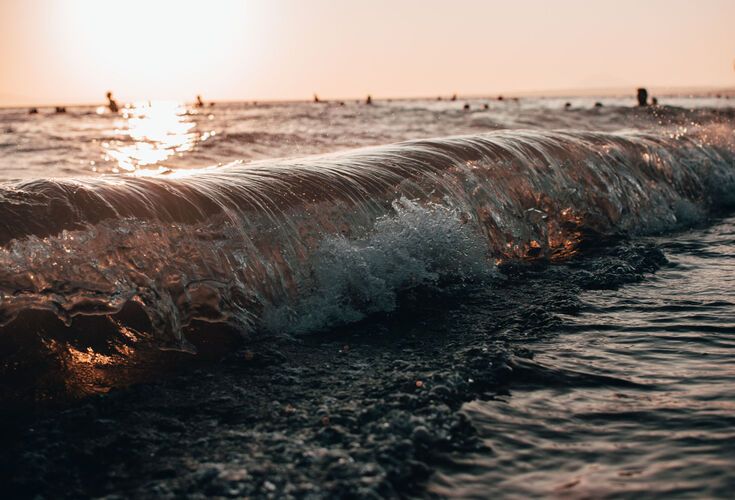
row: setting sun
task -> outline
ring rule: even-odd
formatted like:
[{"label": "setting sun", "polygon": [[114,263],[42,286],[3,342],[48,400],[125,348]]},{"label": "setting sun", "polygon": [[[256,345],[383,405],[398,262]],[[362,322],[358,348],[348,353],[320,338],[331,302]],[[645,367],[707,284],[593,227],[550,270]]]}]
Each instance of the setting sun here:
[{"label": "setting sun", "polygon": [[247,88],[247,72],[257,72],[263,41],[267,34],[264,29],[265,15],[262,5],[236,1],[154,1],[144,0],[104,1],[78,0],[54,4],[58,11],[58,29],[63,45],[74,48],[63,55],[71,74],[79,75],[76,85],[93,85],[124,89],[120,92],[135,94],[145,92],[151,98],[193,98],[192,94],[171,95],[171,89],[183,90],[181,83],[186,81],[193,92],[201,92],[203,88],[210,92],[217,92],[217,75],[224,75],[232,61],[234,51],[237,55],[238,66],[244,69],[240,84]]},{"label": "setting sun", "polygon": [[[261,2],[182,0],[133,0],[121,1],[70,0],[27,2],[1,7],[20,18],[34,19],[28,26],[8,26],[6,36],[15,33],[19,40],[29,36],[20,29],[39,29],[38,33],[29,37],[30,43],[46,55],[41,66],[39,60],[22,62],[20,70],[49,75],[64,75],[62,79],[49,80],[40,93],[54,94],[66,101],[88,102],[100,93],[100,89],[115,89],[123,99],[192,99],[196,92],[234,96],[232,88],[239,88],[244,93],[251,91],[252,81],[249,76],[259,71],[265,47],[269,42],[267,22],[274,9]],[[13,91],[31,101],[40,99],[29,94],[33,91],[26,86]],[[19,75],[0,75],[0,103],[6,80],[15,80]],[[10,17],[0,20],[0,32]],[[44,5],[44,9],[33,8],[38,4]]]}]

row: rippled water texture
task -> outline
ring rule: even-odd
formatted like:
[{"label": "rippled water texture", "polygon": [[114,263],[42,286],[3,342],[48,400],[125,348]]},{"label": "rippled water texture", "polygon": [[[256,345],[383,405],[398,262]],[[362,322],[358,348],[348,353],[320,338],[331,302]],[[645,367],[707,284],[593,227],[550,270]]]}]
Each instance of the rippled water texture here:
[{"label": "rippled water texture", "polygon": [[[661,111],[661,116],[632,108],[633,99],[600,99],[605,107],[593,108],[595,99],[524,99],[518,102],[510,100],[472,99],[454,102],[417,100],[377,101],[374,107],[348,100],[343,107],[336,102],[320,105],[308,103],[218,103],[212,107],[199,108],[175,102],[140,102],[131,104],[119,114],[111,114],[102,107],[67,107],[66,114],[54,114],[52,109],[41,108],[38,115],[29,115],[26,109],[0,109],[0,181],[135,172],[142,175],[178,169],[189,169],[238,161],[307,155],[365,146],[379,145],[411,139],[476,133],[500,129],[547,129],[562,128],[615,131],[625,128],[650,128],[673,119],[684,129],[709,118],[710,112]],[[700,99],[662,98],[661,103],[686,107],[726,109],[732,101],[728,99]],[[471,105],[469,112],[461,109],[465,101]],[[568,111],[563,108],[566,101],[573,105]]]},{"label": "rippled water texture", "polygon": [[[25,110],[0,110],[0,401],[88,395],[126,384],[131,370],[144,366],[142,380],[154,378],[164,353],[228,353],[232,334],[244,342],[385,330],[395,336],[444,335],[458,350],[440,359],[464,360],[453,366],[431,367],[432,360],[381,362],[425,370],[425,381],[407,379],[414,396],[379,395],[405,413],[411,404],[438,403],[446,419],[461,405],[486,447],[452,449],[428,483],[431,492],[452,497],[574,497],[698,495],[725,497],[735,488],[734,304],[735,192],[735,114],[726,99],[660,99],[665,106],[637,110],[625,99],[589,100],[528,99],[522,100],[453,102],[425,100],[361,103],[223,103],[199,109],[176,103],[137,103],[115,116],[94,107],[27,115]],[[437,430],[423,416],[406,449],[424,450]],[[401,308],[406,296],[436,300],[435,311]],[[370,426],[383,417],[370,394],[371,406]],[[400,417],[396,434],[414,420]],[[369,362],[352,366],[362,374]]]},{"label": "rippled water texture", "polygon": [[544,496],[574,498],[665,496],[729,497],[735,486],[732,470],[735,459],[735,404],[733,356],[735,352],[735,220],[729,219],[711,228],[657,240],[671,263],[641,283],[610,291],[587,291],[581,297],[583,305],[578,315],[564,316],[553,337],[526,345],[538,353],[527,367],[534,376],[520,375],[506,396],[466,404],[463,409],[478,429],[491,453],[459,458],[456,463],[436,476],[433,490],[446,496],[484,498],[498,495],[522,498]]}]

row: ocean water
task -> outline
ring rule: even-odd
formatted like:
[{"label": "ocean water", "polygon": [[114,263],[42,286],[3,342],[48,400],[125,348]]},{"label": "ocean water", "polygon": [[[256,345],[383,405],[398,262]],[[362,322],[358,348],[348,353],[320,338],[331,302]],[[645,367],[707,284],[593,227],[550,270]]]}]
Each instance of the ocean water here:
[{"label": "ocean water", "polygon": [[588,290],[581,295],[581,307],[572,315],[560,313],[555,335],[525,343],[537,354],[526,369],[534,376],[520,375],[508,393],[465,404],[464,409],[491,452],[459,455],[436,475],[430,489],[441,496],[465,498],[505,497],[524,498],[545,496],[570,498],[670,497],[729,498],[735,485],[732,468],[735,458],[735,405],[732,358],[735,347],[735,260],[735,220],[727,217],[705,228],[652,239],[665,254],[669,263],[640,282],[614,290]]},{"label": "ocean water", "polygon": [[[472,339],[485,322],[514,312],[513,294],[536,287],[532,317],[544,318],[540,330],[530,318],[485,328],[506,347],[534,352],[511,363],[510,381],[465,403],[461,409],[483,442],[481,450],[448,453],[424,487],[438,496],[475,497],[693,495],[726,497],[733,487],[735,393],[733,280],[735,181],[735,112],[727,99],[660,98],[661,106],[639,109],[628,99],[549,99],[393,100],[374,103],[220,103],[204,109],[168,102],[137,103],[115,116],[97,107],[67,107],[66,114],[0,109],[0,393],[4,402],[78,398],[128,383],[131,369],[145,365],[143,380],[155,378],[159,353],[202,351],[202,336],[221,327],[250,339],[301,338],[332,331],[390,328],[395,336],[426,320],[405,307],[403,296],[412,291],[453,297],[433,329]],[[574,307],[559,307],[559,294],[573,296]],[[61,369],[47,370],[49,358],[62,359]]]},{"label": "ocean water", "polygon": [[[98,106],[67,107],[67,114],[55,114],[52,109],[40,108],[39,115],[28,115],[28,108],[0,109],[0,181],[137,172],[145,174],[167,169],[191,169],[242,161],[304,156],[367,146],[375,146],[413,139],[480,133],[500,129],[567,129],[609,131],[655,127],[659,121],[629,108],[633,104],[630,98],[560,98],[511,100],[470,99],[453,102],[446,99],[441,101],[409,100],[378,101],[376,106],[368,107],[356,101],[337,101],[317,106],[309,103],[218,103],[214,107],[197,108],[178,102],[141,102],[128,105],[121,114],[115,115]],[[728,110],[732,103],[731,99],[701,98],[662,98],[662,103],[684,109]],[[670,109],[660,120],[669,121],[671,113],[678,114],[678,123],[686,129],[689,118],[699,122],[697,110],[687,117]],[[604,108],[594,108],[595,101],[604,104]],[[563,110],[566,101],[572,105],[568,111]],[[469,112],[462,109],[465,103],[470,104]]]}]

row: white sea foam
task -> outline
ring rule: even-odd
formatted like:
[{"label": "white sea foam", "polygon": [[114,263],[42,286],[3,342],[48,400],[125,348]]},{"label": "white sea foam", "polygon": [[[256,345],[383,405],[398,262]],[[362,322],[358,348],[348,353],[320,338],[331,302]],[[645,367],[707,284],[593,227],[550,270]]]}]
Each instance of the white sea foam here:
[{"label": "white sea foam", "polygon": [[411,288],[479,280],[488,278],[495,273],[486,256],[487,248],[477,231],[457,209],[431,203],[424,206],[404,198],[393,203],[394,214],[378,218],[372,231],[366,236],[352,240],[340,235],[326,237],[308,265],[309,272],[299,284],[299,297],[294,304],[276,305],[266,309],[263,323],[269,331],[299,333],[317,330],[334,325],[357,321],[373,313],[393,311],[397,307],[398,294]]}]

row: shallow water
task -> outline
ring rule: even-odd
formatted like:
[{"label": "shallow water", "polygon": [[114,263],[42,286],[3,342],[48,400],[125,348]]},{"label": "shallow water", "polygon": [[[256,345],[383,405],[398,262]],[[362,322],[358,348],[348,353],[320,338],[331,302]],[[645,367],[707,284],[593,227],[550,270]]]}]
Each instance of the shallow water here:
[{"label": "shallow water", "polygon": [[[332,374],[318,368],[301,390],[357,414],[357,407],[369,407],[367,423],[344,423],[340,432],[371,449],[361,460],[354,449],[333,448],[345,462],[373,467],[383,455],[374,437],[416,454],[385,467],[378,491],[403,491],[398,475],[405,460],[432,466],[427,490],[446,497],[704,495],[725,498],[734,486],[735,219],[726,217],[735,206],[735,113],[724,99],[659,99],[664,106],[648,109],[629,108],[631,99],[601,99],[602,107],[594,107],[595,98],[351,103],[221,103],[203,110],[176,103],[139,103],[114,116],[93,107],[68,107],[65,115],[0,109],[0,400],[16,404],[20,400],[70,399],[106,392],[131,382],[164,379],[163,359],[170,353],[234,355],[220,327],[247,342],[284,342],[297,352],[304,338],[362,336],[380,362],[353,357]],[[321,454],[324,437],[309,424],[258,416],[259,432],[274,432],[270,426],[296,428],[305,439],[264,453],[282,465],[281,451],[298,455]],[[426,437],[446,433],[459,402],[485,447],[450,446],[428,459]],[[230,411],[241,411],[246,388],[187,379],[184,385],[208,396],[212,387],[225,391]],[[302,491],[285,479],[300,471],[279,469],[270,486],[256,485],[255,493]],[[156,405],[143,395],[111,416],[137,422],[136,405]],[[124,466],[133,474],[158,474],[152,462],[135,459]],[[257,407],[274,404],[269,384],[280,377],[268,371]],[[356,390],[329,399],[341,379],[361,378]],[[221,451],[209,445],[191,460],[193,470]],[[48,430],[37,446],[51,456],[59,436]],[[243,492],[246,474],[222,479],[224,487]],[[433,342],[409,353],[380,345]],[[80,469],[73,443],[64,464],[70,470]],[[96,486],[101,495],[121,486],[111,482]],[[147,437],[137,444],[166,454]],[[407,380],[410,391],[431,393],[398,397]],[[198,490],[196,484],[177,485],[179,494]],[[99,440],[93,435],[80,440],[80,449]],[[306,366],[322,359],[312,353],[304,356]],[[394,408],[386,423],[379,408]],[[34,462],[33,447],[21,450]]]},{"label": "shallow water", "polygon": [[533,382],[511,382],[508,395],[467,403],[463,408],[492,452],[456,457],[454,465],[438,472],[430,489],[442,495],[465,498],[555,496],[577,498],[669,496],[729,497],[735,484],[732,469],[735,459],[735,294],[735,219],[727,219],[710,228],[656,240],[671,263],[644,281],[615,290],[587,291],[580,296],[582,307],[577,315],[563,315],[553,337],[527,344],[536,354],[528,368],[537,374]]}]

